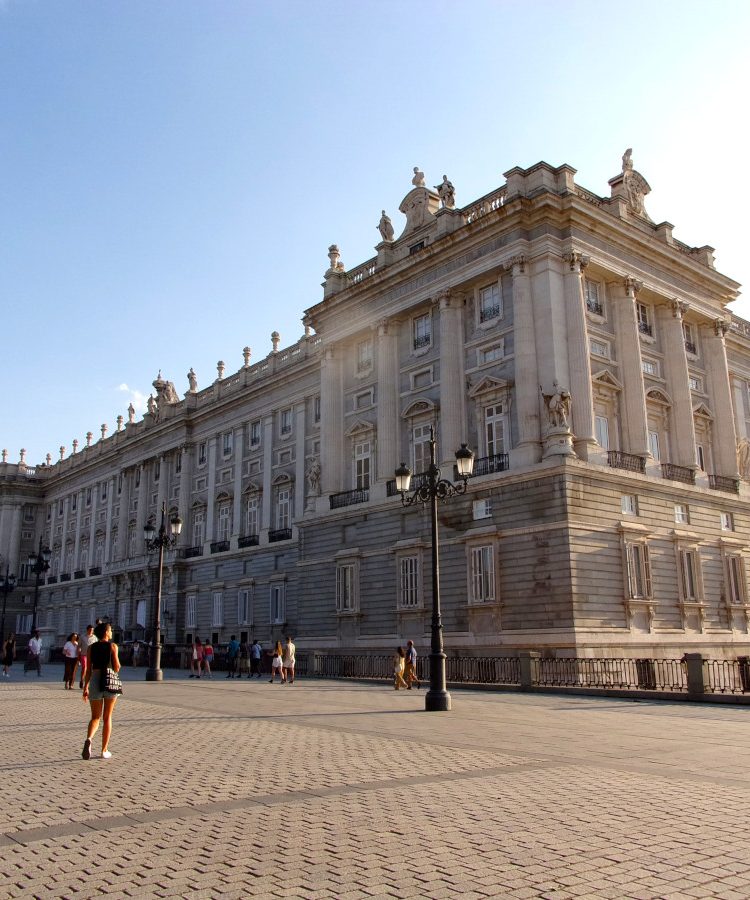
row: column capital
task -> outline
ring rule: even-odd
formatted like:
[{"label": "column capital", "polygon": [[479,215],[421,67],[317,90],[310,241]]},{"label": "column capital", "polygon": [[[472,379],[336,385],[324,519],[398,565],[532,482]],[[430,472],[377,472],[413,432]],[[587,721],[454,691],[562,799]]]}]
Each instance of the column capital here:
[{"label": "column capital", "polygon": [[380,337],[386,336],[394,333],[394,326],[398,326],[395,320],[383,318],[377,322],[376,326],[377,334]]},{"label": "column capital", "polygon": [[568,264],[570,272],[580,274],[590,262],[590,258],[582,253],[574,250],[563,254],[563,260]]},{"label": "column capital", "polygon": [[673,298],[670,302],[673,317],[681,321],[684,316],[687,312],[689,308],[689,304],[687,302],[679,300],[678,298]]},{"label": "column capital", "polygon": [[724,338],[724,337],[729,329],[729,324],[726,320],[721,318],[714,319],[713,326],[714,332],[717,337]]},{"label": "column capital", "polygon": [[524,274],[528,263],[528,260],[526,256],[522,254],[518,254],[507,261],[504,266],[506,271],[511,271],[514,277],[520,274]]},{"label": "column capital", "polygon": [[449,288],[438,291],[433,298],[441,310],[446,309],[460,307],[465,297],[464,293],[454,288]]},{"label": "column capital", "polygon": [[644,283],[631,276],[626,276],[623,281],[624,288],[627,296],[635,298],[642,288]]}]

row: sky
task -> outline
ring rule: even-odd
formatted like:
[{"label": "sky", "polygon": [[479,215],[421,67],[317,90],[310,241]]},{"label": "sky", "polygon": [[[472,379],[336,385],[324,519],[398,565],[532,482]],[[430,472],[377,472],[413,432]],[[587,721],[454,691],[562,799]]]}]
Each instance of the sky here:
[{"label": "sky", "polygon": [[[577,168],[576,183],[608,196],[608,179],[619,173],[623,151],[632,146],[634,166],[652,186],[645,206],[654,222],[671,221],[675,237],[691,245],[713,245],[719,271],[750,286],[747,232],[750,2],[562,0],[314,0],[0,0],[0,445],[15,463],[22,447],[31,466],[93,432],[95,441],[132,402],[141,414],[159,369],[184,394],[191,366],[202,389],[216,378],[216,361],[225,361],[227,375],[241,368],[246,344],[255,363],[271,351],[271,332],[280,332],[282,348],[300,339],[303,311],[321,300],[328,245],[337,243],[347,269],[374,257],[381,209],[386,209],[398,234],[404,221],[397,208],[418,165],[433,186],[447,173],[460,207],[505,183],[502,172],[542,161]],[[732,310],[750,319],[750,299],[741,298]]]}]

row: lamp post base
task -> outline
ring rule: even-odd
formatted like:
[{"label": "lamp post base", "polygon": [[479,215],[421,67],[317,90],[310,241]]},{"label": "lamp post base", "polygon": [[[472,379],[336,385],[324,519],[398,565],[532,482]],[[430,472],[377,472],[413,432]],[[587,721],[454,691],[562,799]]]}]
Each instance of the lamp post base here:
[{"label": "lamp post base", "polygon": [[425,696],[425,711],[451,711],[451,697],[447,690],[436,690],[430,689]]},{"label": "lamp post base", "polygon": [[146,670],[145,681],[163,681],[163,671],[159,668],[149,668]]}]

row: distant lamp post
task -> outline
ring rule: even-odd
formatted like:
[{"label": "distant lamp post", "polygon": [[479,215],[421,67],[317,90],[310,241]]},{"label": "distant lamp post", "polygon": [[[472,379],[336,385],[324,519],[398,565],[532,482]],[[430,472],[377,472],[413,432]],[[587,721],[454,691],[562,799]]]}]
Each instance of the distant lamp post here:
[{"label": "distant lamp post", "polygon": [[0,584],[0,590],[3,594],[2,615],[0,626],[0,640],[4,641],[6,636],[5,633],[5,626],[6,606],[8,594],[14,590],[16,586],[16,576],[9,574],[9,566],[6,566],[6,572],[3,580]]},{"label": "distant lamp post", "polygon": [[47,545],[43,547],[41,538],[40,536],[38,552],[35,554],[29,554],[28,561],[30,571],[34,573],[35,577],[35,585],[32,620],[31,633],[33,635],[37,628],[37,616],[39,589],[42,575],[48,571],[50,567],[51,551]]},{"label": "distant lamp post", "polygon": [[161,668],[161,625],[160,620],[164,550],[175,546],[182,529],[182,521],[176,514],[170,517],[167,527],[166,501],[162,504],[161,522],[158,532],[150,522],[144,526],[144,538],[148,554],[158,549],[158,560],[157,583],[154,614],[154,630],[149,668],[146,671],[146,681],[163,681],[163,674]]},{"label": "distant lamp post", "polygon": [[406,497],[410,489],[412,472],[403,462],[395,471],[396,489],[400,492],[402,505],[407,507],[417,503],[430,505],[431,519],[432,616],[430,666],[430,688],[425,697],[425,711],[448,711],[451,707],[451,700],[446,688],[445,654],[443,650],[440,591],[437,502],[465,493],[468,480],[473,470],[474,454],[464,442],[455,454],[458,474],[461,481],[455,483],[440,477],[440,470],[436,463],[436,447],[433,427],[430,431],[430,464],[426,478],[422,478],[412,494]]}]

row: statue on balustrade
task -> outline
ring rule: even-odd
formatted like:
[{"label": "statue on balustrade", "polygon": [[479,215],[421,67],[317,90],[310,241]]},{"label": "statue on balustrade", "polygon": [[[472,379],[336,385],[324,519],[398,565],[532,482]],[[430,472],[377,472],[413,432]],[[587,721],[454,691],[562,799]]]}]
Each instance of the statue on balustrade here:
[{"label": "statue on balustrade", "polygon": [[444,208],[449,209],[453,209],[455,206],[455,190],[453,185],[444,174],[442,184],[435,186]]},{"label": "statue on balustrade", "polygon": [[386,214],[385,210],[382,210],[382,215],[378,227],[381,237],[384,242],[391,242],[394,238],[394,229],[391,220]]}]

